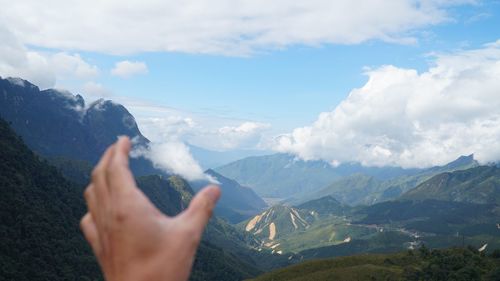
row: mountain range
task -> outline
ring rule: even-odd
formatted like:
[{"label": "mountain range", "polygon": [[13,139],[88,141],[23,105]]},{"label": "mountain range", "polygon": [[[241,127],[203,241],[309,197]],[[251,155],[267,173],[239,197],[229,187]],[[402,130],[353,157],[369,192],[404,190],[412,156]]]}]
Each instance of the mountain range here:
[{"label": "mountain range", "polygon": [[[0,79],[0,116],[9,122],[11,126],[30,148],[56,166],[66,175],[71,174],[71,180],[85,184],[89,178],[90,170],[107,147],[116,141],[118,136],[125,135],[133,139],[134,146],[148,146],[150,141],[142,135],[134,118],[125,107],[112,101],[100,99],[88,105],[80,95],[74,95],[66,91],[50,89],[41,91],[38,87],[25,80],[17,78]],[[224,191],[217,213],[229,221],[242,220],[261,211],[266,205],[252,190],[241,186],[237,183],[225,178],[221,175],[217,175],[221,182],[221,187]],[[135,176],[161,175],[170,176],[166,172],[155,168],[152,162],[142,157],[130,158],[130,166]],[[197,190],[202,187],[193,182]],[[196,153],[202,153],[202,149],[198,149]]]},{"label": "mountain range", "polygon": [[365,167],[357,163],[346,163],[335,167],[323,161],[305,161],[288,154],[274,154],[274,155],[250,157],[236,161],[215,169],[219,173],[254,189],[256,193],[264,197],[276,197],[289,204],[298,204],[322,197],[331,195],[341,202],[350,205],[371,204],[396,199],[408,190],[412,189],[426,180],[437,174],[475,167],[479,165],[472,155],[462,156],[443,166],[438,166],[425,169],[406,169],[395,167]]},{"label": "mountain range", "polygon": [[[444,256],[478,255],[478,259],[485,258],[484,254],[477,254],[477,248],[493,256],[496,249],[500,249],[500,168],[496,166],[481,166],[472,155],[462,156],[446,165],[422,169],[405,169],[397,167],[365,167],[357,163],[347,163],[335,166],[323,161],[303,161],[292,155],[279,153],[242,158],[227,164],[236,154],[204,166],[223,165],[205,172],[220,183],[222,197],[206,229],[195,261],[191,280],[240,280],[254,277],[264,272],[313,259],[357,255],[351,258],[309,262],[263,275],[261,280],[285,280],[292,275],[298,280],[314,280],[314,276],[359,277],[361,281],[373,278],[398,278],[412,272],[433,272],[425,266],[444,262]],[[0,247],[0,275],[8,280],[97,280],[101,278],[97,265],[78,228],[78,220],[86,210],[81,193],[89,180],[92,167],[104,149],[120,135],[127,135],[136,140],[135,145],[148,146],[150,141],[141,134],[133,116],[122,106],[110,101],[99,100],[87,105],[81,96],[58,90],[41,90],[27,81],[15,78],[0,79],[0,177],[2,196],[0,204],[2,243]],[[138,186],[161,211],[172,216],[184,210],[195,193],[210,182],[206,181],[189,182],[178,176],[159,171],[146,158],[131,159],[131,164]],[[189,146],[193,153],[209,158],[220,153]],[[462,247],[463,251],[444,250],[431,259],[432,252],[423,248]],[[488,257],[481,272],[494,272],[493,260]],[[398,253],[375,256],[365,256],[366,253]],[[329,270],[322,269],[325,264],[332,266]],[[471,245],[467,253],[464,245]]]},{"label": "mountain range", "polygon": [[226,177],[234,179],[243,185],[251,187],[262,197],[269,197],[288,198],[317,191],[338,179],[351,175],[359,173],[374,177],[379,180],[386,180],[405,175],[410,175],[420,171],[417,169],[405,169],[398,167],[365,167],[358,163],[345,163],[335,167],[324,161],[305,161],[293,155],[280,153],[270,155],[248,157],[213,169]]}]

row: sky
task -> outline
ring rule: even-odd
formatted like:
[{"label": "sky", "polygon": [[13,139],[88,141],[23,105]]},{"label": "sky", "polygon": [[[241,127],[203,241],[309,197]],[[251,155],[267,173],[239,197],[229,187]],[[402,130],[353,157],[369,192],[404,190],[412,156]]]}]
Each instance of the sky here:
[{"label": "sky", "polygon": [[187,143],[217,151],[255,149],[293,153],[304,159],[322,159],[334,164],[351,161],[378,166],[424,167],[445,163],[461,155],[474,153],[479,160],[486,162],[500,160],[500,149],[495,145],[499,135],[500,78],[500,1],[435,0],[309,1],[260,0],[116,1],[0,0],[0,76],[21,76],[44,88],[54,87],[81,94],[89,101],[104,98],[124,104],[134,115],[143,133],[155,143]]}]

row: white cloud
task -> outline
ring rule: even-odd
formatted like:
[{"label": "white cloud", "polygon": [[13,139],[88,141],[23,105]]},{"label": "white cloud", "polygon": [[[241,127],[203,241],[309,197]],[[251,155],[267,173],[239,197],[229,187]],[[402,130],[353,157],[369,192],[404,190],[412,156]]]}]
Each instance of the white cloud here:
[{"label": "white cloud", "polygon": [[113,96],[113,95],[112,91],[108,89],[101,84],[93,81],[89,81],[84,84],[82,89],[83,93],[84,96],[91,99],[96,98],[108,98]]},{"label": "white cloud", "polygon": [[125,60],[126,61],[121,61],[116,63],[114,68],[111,70],[111,74],[115,76],[118,76],[124,78],[128,78],[134,75],[142,74],[146,74],[148,71],[147,65],[143,62],[133,62]]},{"label": "white cloud", "polygon": [[476,1],[470,0],[340,0],[308,0],[300,1],[278,0],[273,1],[259,0],[219,0],[207,1],[195,0],[181,1],[167,0],[163,1],[115,0],[102,1],[94,0],[65,1],[59,0],[38,1],[34,0],[18,1],[0,0],[0,19],[26,44],[57,49],[95,51],[107,53],[129,53],[149,51],[172,51],[194,53],[231,54],[246,54],[259,50],[285,47],[289,45],[354,44],[373,39],[411,44],[417,40],[409,35],[413,30],[448,21],[447,9],[451,6]]},{"label": "white cloud", "polygon": [[223,149],[225,150],[239,148],[255,148],[256,145],[258,145],[261,139],[263,131],[270,128],[271,124],[252,122],[247,122],[249,121],[243,123],[238,126],[223,126],[217,130],[216,135],[218,140],[218,146],[214,149]]},{"label": "white cloud", "polygon": [[58,77],[73,77],[81,79],[87,79],[95,77],[98,75],[99,71],[98,67],[90,64],[83,60],[79,54],[75,54],[71,55],[63,52],[59,52],[61,53],[56,53],[50,56],[50,62],[54,71]]},{"label": "white cloud", "polygon": [[186,142],[201,147],[212,150],[221,151],[225,151],[233,149],[259,149],[263,136],[263,132],[270,128],[270,124],[246,121],[240,124],[234,125],[220,125],[229,122],[228,120],[211,117],[199,117],[189,113],[184,113],[168,110],[167,114],[153,117],[151,116],[143,116],[138,118],[138,122],[142,132],[151,139],[158,142],[171,141],[179,141]]},{"label": "white cloud", "polygon": [[310,126],[295,129],[292,133],[277,138],[277,150],[295,153],[305,159],[323,159],[334,163],[350,161],[359,161],[366,165],[400,165],[406,167],[421,167],[443,164],[454,159],[458,156],[474,153],[476,158],[484,163],[500,160],[500,110],[500,40],[480,49],[435,55],[435,65],[421,74],[412,69],[404,69],[393,66],[385,66],[368,71],[368,82],[361,88],[352,90],[348,97],[331,112],[321,113],[316,121]]},{"label": "white cloud", "polygon": [[98,74],[99,70],[97,66],[91,65],[82,59],[79,54],[68,54],[63,52],[53,53],[36,51],[30,50],[23,45],[14,34],[0,25],[0,63],[0,75],[3,76],[19,77],[28,80],[43,89],[55,86],[58,79],[86,79],[94,77]]},{"label": "white cloud", "polygon": [[52,70],[46,57],[36,52],[30,51],[24,47],[11,32],[4,28],[0,25],[0,52],[0,76],[7,77],[21,77],[29,80],[42,88],[46,88],[54,86],[56,79],[55,73]]},{"label": "white cloud", "polygon": [[132,156],[143,156],[151,160],[156,168],[161,169],[169,173],[179,175],[190,181],[203,180],[208,180],[214,183],[218,182],[210,176],[205,174],[200,166],[192,156],[187,146],[181,142],[171,141],[173,142],[155,143],[150,143],[149,149],[141,149],[133,151]]}]

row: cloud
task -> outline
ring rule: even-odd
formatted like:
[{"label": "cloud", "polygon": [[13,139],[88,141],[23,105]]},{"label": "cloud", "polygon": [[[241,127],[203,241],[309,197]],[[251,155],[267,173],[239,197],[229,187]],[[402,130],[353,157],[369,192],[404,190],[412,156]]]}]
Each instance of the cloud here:
[{"label": "cloud", "polygon": [[24,47],[11,32],[0,25],[0,52],[0,76],[9,77],[21,77],[29,80],[42,88],[46,88],[54,86],[56,79],[55,73],[52,70],[46,57],[36,52],[30,51]]},{"label": "cloud", "polygon": [[218,141],[218,146],[216,149],[221,149],[225,150],[237,148],[255,148],[256,145],[258,145],[261,139],[263,131],[270,128],[272,126],[270,124],[254,122],[245,122],[237,126],[224,126],[218,129],[216,134]]},{"label": "cloud", "polygon": [[92,0],[69,1],[59,0],[39,1],[34,0],[18,1],[1,0],[0,18],[24,43],[42,47],[69,50],[93,51],[117,54],[158,51],[239,55],[249,54],[256,51],[287,47],[292,45],[355,44],[374,39],[402,43],[412,43],[417,40],[409,35],[414,30],[451,20],[446,10],[451,6],[475,2],[471,0],[341,0],[337,1],[323,0],[291,1],[286,0],[264,1],[228,0],[148,1],[130,0],[125,2],[117,0],[102,1]]},{"label": "cloud", "polygon": [[413,69],[405,69],[392,66],[384,66],[368,71],[368,82],[361,88],[352,90],[347,98],[331,112],[321,113],[316,121],[310,126],[295,129],[292,133],[278,137],[276,147],[278,151],[294,153],[305,159],[321,159],[336,163],[350,161],[358,161],[369,166],[399,165],[405,167],[424,167],[443,164],[452,160],[458,156],[474,153],[476,158],[482,162],[498,161],[500,157],[500,110],[500,40],[475,50],[461,51],[449,54],[434,54],[434,64],[427,71],[420,73]]},{"label": "cloud", "polygon": [[86,97],[91,99],[94,98],[108,98],[113,96],[113,95],[112,91],[108,89],[101,84],[93,81],[89,81],[84,84],[82,89],[83,93]]},{"label": "cloud", "polygon": [[58,77],[73,77],[81,79],[87,79],[96,77],[99,73],[98,67],[90,64],[83,60],[79,54],[75,54],[71,55],[63,52],[59,52],[52,55],[49,55],[50,63],[53,69]]},{"label": "cloud", "polygon": [[233,149],[269,149],[269,145],[263,145],[263,141],[267,136],[266,134],[270,132],[271,125],[267,123],[223,117],[205,113],[186,111],[139,99],[116,96],[113,99],[125,106],[136,118],[141,132],[153,142],[163,143],[164,142],[183,142],[208,149],[219,151],[225,151]]},{"label": "cloud", "polygon": [[0,76],[20,77],[28,80],[43,89],[54,87],[58,79],[86,79],[94,77],[98,75],[99,71],[98,67],[90,64],[83,60],[79,54],[69,54],[64,52],[50,53],[30,50],[23,45],[13,33],[0,25],[0,42],[3,42],[0,46]]},{"label": "cloud", "polygon": [[121,61],[116,63],[114,68],[111,70],[111,74],[115,76],[118,76],[124,78],[128,78],[134,75],[142,74],[146,74],[148,71],[147,65],[143,62],[133,62],[129,61],[125,60],[127,61]]},{"label": "cloud", "polygon": [[149,148],[145,149],[144,148],[135,150],[132,154],[134,157],[141,156],[151,160],[156,168],[163,170],[168,173],[173,174],[177,174],[190,181],[203,180],[207,180],[213,183],[218,183],[215,179],[208,175],[204,174],[202,169],[200,166],[192,156],[187,146],[181,142],[171,141],[173,142],[155,143],[150,143]]}]

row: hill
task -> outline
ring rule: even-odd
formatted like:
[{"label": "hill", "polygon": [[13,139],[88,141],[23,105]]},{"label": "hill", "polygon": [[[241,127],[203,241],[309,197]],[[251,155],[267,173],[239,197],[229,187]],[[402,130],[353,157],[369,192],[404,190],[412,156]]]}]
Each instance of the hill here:
[{"label": "hill", "polygon": [[[251,189],[241,185],[237,182],[221,175],[210,169],[204,172],[217,180],[222,191],[222,195],[216,207],[215,212],[216,215],[227,220],[232,223],[238,223],[252,216],[257,214],[267,207],[267,204]],[[207,181],[200,181],[192,183],[193,188],[197,191],[210,183]]]},{"label": "hill", "polygon": [[296,195],[294,200],[288,200],[294,204],[329,195],[334,197],[343,203],[351,205],[369,205],[385,201],[397,199],[405,192],[414,188],[425,181],[434,176],[442,173],[468,169],[479,166],[474,159],[472,154],[468,156],[462,156],[451,162],[443,166],[438,166],[416,171],[413,174],[409,173],[387,179],[382,179],[364,172],[358,173],[343,177],[320,189],[312,193]]},{"label": "hill", "polygon": [[321,216],[326,216],[335,215],[339,216],[346,215],[351,211],[351,207],[347,205],[341,203],[336,199],[332,196],[326,196],[321,198],[309,201],[302,204],[296,206],[298,209],[302,209],[312,211],[316,213]]},{"label": "hill", "polygon": [[351,225],[346,215],[350,214],[352,208],[341,204],[332,197],[327,197],[309,202],[302,205],[293,207],[285,205],[275,205],[258,215],[246,221],[239,224],[240,229],[252,234],[262,240],[259,246],[259,250],[268,249],[275,253],[286,256],[290,259],[303,258],[303,255],[295,255],[300,252],[309,249],[318,247],[348,243],[351,239],[366,236],[377,231],[363,226]]},{"label": "hill", "polygon": [[291,280],[295,281],[336,280],[357,280],[361,281],[382,280],[485,280],[500,280],[500,253],[495,252],[491,255],[486,256],[471,248],[455,248],[429,251],[426,247],[412,251],[389,254],[368,254],[331,259],[307,261],[296,265],[266,273],[259,277],[251,280],[258,281],[270,281]]},{"label": "hill", "polygon": [[79,229],[79,220],[87,210],[82,195],[83,189],[66,181],[58,171],[39,158],[26,147],[4,120],[0,119],[0,193],[0,213],[2,240],[0,244],[0,275],[2,280],[96,280],[101,277],[100,270],[90,250]]},{"label": "hill", "polygon": [[418,186],[402,195],[399,199],[406,200],[422,200],[433,199],[446,201],[465,202],[484,204],[489,204],[493,203],[500,204],[500,168],[493,166],[482,166],[469,169],[439,174],[422,183]]},{"label": "hill", "polygon": [[318,190],[326,186],[335,180],[343,177],[358,173],[363,173],[383,180],[419,172],[415,169],[404,169],[397,167],[365,167],[357,163],[346,163],[335,167],[324,161],[305,161],[300,159],[293,155],[279,153],[271,155],[248,157],[217,168],[214,170],[227,177],[234,179],[240,183],[253,189],[261,196],[266,197],[272,197],[287,198],[295,196],[299,198],[304,194],[310,193]]}]

